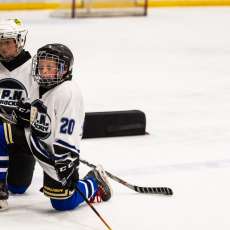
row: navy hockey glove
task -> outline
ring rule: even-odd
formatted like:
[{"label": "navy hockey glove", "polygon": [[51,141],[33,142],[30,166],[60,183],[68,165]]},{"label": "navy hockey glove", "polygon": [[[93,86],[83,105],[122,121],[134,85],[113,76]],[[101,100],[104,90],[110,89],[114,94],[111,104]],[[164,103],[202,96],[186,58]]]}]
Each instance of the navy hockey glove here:
[{"label": "navy hockey glove", "polygon": [[17,106],[13,113],[13,115],[16,121],[17,121],[17,125],[21,127],[25,127],[26,128],[30,126],[30,118],[31,104],[27,102],[23,102],[22,100],[19,100],[17,104]]},{"label": "navy hockey glove", "polygon": [[67,185],[70,188],[74,187],[75,183],[78,181],[79,177],[78,171],[79,161],[79,156],[77,153],[73,152],[70,150],[60,146],[54,145],[55,156],[54,157],[54,166],[57,173],[59,179],[63,185]]}]

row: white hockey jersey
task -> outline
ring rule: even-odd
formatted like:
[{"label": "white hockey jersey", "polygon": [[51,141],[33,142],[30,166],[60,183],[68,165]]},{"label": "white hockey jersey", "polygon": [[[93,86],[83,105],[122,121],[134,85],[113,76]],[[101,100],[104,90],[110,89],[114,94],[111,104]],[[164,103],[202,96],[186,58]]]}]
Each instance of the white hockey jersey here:
[{"label": "white hockey jersey", "polygon": [[[57,145],[63,147],[79,154],[80,150],[80,143],[82,136],[84,119],[85,115],[82,95],[77,83],[74,81],[65,81],[63,83],[48,91],[40,98],[47,107],[47,115],[38,112],[33,122],[33,126],[42,133],[45,133],[41,139],[49,153],[54,156],[55,154],[53,145]],[[52,164],[49,164],[50,156],[47,156],[47,153],[43,150],[44,145],[42,145],[31,137],[31,141],[38,154],[35,154],[35,156],[42,167],[47,174],[54,179],[58,180],[56,173]],[[36,101],[31,105],[36,107]]]},{"label": "white hockey jersey", "polygon": [[47,107],[47,119],[51,121],[49,121],[45,124],[50,131],[50,135],[43,140],[47,145],[53,154],[53,144],[60,145],[66,148],[70,148],[72,151],[76,151],[80,150],[80,141],[82,136],[84,117],[85,113],[84,112],[83,100],[82,95],[77,83],[73,81],[66,81],[45,93],[41,99]]},{"label": "white hockey jersey", "polygon": [[[39,94],[38,85],[34,80],[31,73],[32,61],[30,53],[26,51],[22,51],[22,53],[14,60],[4,65],[0,62],[0,107],[4,109],[10,116],[15,108],[16,108],[18,100],[29,101],[33,94],[33,98],[39,98]],[[29,138],[30,130],[25,128],[25,135],[27,140],[28,146],[30,143]]]},{"label": "white hockey jersey", "polygon": [[8,114],[11,114],[13,109],[15,109],[18,100],[26,100],[31,97],[31,93],[35,97],[39,97],[37,84],[33,79],[32,75],[31,74],[31,66],[32,68],[31,60],[30,56],[28,52],[26,52],[27,56],[27,58],[23,64],[23,62],[11,70],[7,69],[1,62],[0,65],[0,106],[2,106]]}]

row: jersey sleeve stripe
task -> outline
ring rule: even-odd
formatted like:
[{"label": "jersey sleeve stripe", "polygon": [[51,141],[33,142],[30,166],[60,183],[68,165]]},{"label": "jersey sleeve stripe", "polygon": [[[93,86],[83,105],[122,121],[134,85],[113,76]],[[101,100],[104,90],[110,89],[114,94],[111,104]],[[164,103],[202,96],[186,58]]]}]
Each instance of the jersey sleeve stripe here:
[{"label": "jersey sleeve stripe", "polygon": [[62,146],[68,149],[69,149],[74,152],[78,154],[80,153],[80,150],[75,147],[76,146],[71,145],[66,142],[59,139],[57,140],[56,140],[54,144],[57,145]]},{"label": "jersey sleeve stripe", "polygon": [[33,145],[37,152],[38,152],[43,156],[49,159],[50,159],[50,157],[48,153],[44,148],[45,147],[42,147],[38,140],[35,138],[34,139],[32,135],[31,137],[31,141]]}]

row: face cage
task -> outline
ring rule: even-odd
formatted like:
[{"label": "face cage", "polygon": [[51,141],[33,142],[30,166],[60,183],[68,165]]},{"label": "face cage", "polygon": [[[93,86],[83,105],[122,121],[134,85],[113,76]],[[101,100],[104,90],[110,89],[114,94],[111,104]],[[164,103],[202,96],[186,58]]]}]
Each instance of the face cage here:
[{"label": "face cage", "polygon": [[[49,53],[45,53],[41,52],[40,54],[34,56],[32,62],[32,75],[37,83],[38,83],[38,85],[44,88],[50,88],[54,86],[58,85],[64,81],[65,79],[66,74],[65,67],[65,61],[61,59],[56,55],[51,54]],[[45,77],[40,74],[40,70],[39,63],[40,60],[44,60],[53,61],[55,62],[57,66],[56,71],[57,72],[56,76],[49,77]]]},{"label": "face cage", "polygon": [[13,57],[11,57],[5,58],[0,55],[0,61],[4,61],[8,62],[15,58],[23,49],[25,45],[26,38],[27,32],[26,30],[21,30],[23,31],[15,32],[10,32],[0,33],[0,40],[3,40],[14,39],[16,43],[17,48],[17,52],[15,56]]}]

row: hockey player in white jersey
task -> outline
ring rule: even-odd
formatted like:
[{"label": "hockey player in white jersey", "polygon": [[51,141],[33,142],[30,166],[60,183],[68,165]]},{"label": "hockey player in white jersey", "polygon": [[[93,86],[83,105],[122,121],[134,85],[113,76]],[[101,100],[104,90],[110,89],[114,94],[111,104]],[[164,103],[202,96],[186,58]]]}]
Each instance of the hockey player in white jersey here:
[{"label": "hockey player in white jersey", "polygon": [[[24,115],[28,112],[24,104],[20,103],[29,98],[31,93],[38,96],[38,89],[36,92],[36,83],[31,75],[32,59],[30,53],[24,50],[24,46],[26,41],[27,30],[19,19],[6,19],[0,21],[0,112],[11,117],[14,111],[20,112],[20,104],[21,104],[24,109]],[[16,125],[11,125],[8,123],[0,122],[0,210],[7,208],[8,190],[9,190],[13,193],[24,193],[31,183],[35,161],[31,153],[26,140],[24,128],[29,123],[24,120],[19,118]]]},{"label": "hockey player in white jersey", "polygon": [[73,209],[83,203],[84,199],[79,191],[80,190],[86,198],[92,201],[96,197],[104,201],[111,199],[111,189],[108,183],[104,170],[100,167],[89,172],[84,179],[80,180],[78,172],[80,148],[80,143],[82,135],[84,118],[84,111],[82,95],[78,86],[77,82],[72,80],[73,55],[69,48],[61,44],[48,44],[38,49],[37,54],[33,59],[33,64],[32,73],[40,88],[40,100],[35,100],[31,105],[31,148],[36,159],[40,164],[44,171],[44,178],[43,193],[50,198],[53,208],[57,210],[68,210]]}]

